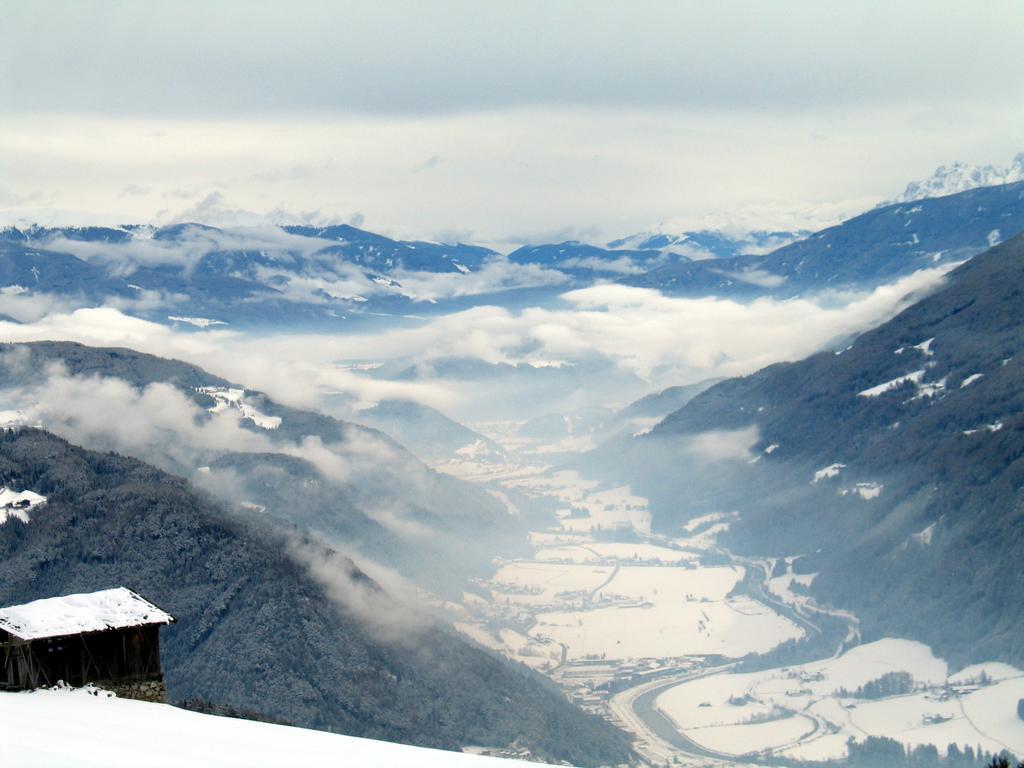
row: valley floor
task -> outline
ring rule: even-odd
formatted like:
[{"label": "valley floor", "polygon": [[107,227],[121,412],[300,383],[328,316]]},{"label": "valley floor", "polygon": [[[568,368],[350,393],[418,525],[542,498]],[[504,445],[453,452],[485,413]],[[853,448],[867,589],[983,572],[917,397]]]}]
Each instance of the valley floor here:
[{"label": "valley floor", "polygon": [[[519,445],[524,460],[516,465],[470,461],[449,463],[444,469],[500,490],[557,498],[561,510],[550,528],[532,532],[533,557],[497,563],[496,575],[467,592],[457,627],[470,637],[551,677],[577,703],[633,733],[642,758],[655,765],[673,761],[692,764],[842,759],[847,753],[847,740],[883,735],[911,746],[933,744],[944,755],[948,745],[1024,755],[1024,722],[1017,717],[1017,701],[1024,697],[1024,672],[1004,664],[977,665],[955,674],[922,643],[890,638],[862,645],[856,616],[817,605],[803,590],[815,576],[793,572],[793,560],[739,558],[718,546],[715,538],[738,518],[734,511],[689,520],[673,538],[651,534],[647,500],[633,495],[628,487],[607,488],[574,472],[545,470],[542,453],[526,454]],[[748,654],[765,654],[788,640],[806,641],[810,651],[804,663],[739,672],[737,662]],[[886,674],[907,673],[912,681],[908,691],[870,699],[857,689]],[[833,624],[832,637],[821,634],[824,618]]]}]

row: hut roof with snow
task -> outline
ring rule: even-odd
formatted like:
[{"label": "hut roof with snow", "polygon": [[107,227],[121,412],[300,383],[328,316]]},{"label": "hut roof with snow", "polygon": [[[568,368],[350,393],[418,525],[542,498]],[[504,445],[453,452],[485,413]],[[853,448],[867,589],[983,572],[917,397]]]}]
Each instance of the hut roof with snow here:
[{"label": "hut roof with snow", "polygon": [[22,640],[32,640],[124,628],[173,623],[174,617],[122,586],[101,591],[48,598],[0,609],[0,629]]},{"label": "hut roof with snow", "polygon": [[166,693],[160,661],[160,626],[175,622],[172,616],[128,589],[119,587],[96,592],[48,598],[0,609],[0,690],[24,690],[64,683],[76,686],[95,683],[129,697],[165,702]]}]

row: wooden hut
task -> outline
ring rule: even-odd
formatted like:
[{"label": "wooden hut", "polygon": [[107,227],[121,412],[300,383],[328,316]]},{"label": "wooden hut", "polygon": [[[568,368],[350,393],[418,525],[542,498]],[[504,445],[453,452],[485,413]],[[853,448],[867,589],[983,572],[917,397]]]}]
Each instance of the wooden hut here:
[{"label": "wooden hut", "polygon": [[64,683],[73,686],[94,683],[123,697],[166,702],[166,693],[160,661],[159,626],[175,622],[173,617],[126,588],[118,587],[97,592],[49,598],[0,609],[0,690],[25,690]]}]

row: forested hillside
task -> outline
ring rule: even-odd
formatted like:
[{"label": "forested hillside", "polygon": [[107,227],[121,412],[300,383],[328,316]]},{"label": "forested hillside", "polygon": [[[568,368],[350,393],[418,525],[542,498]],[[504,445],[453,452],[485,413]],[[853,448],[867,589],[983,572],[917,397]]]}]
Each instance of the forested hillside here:
[{"label": "forested hillside", "polygon": [[[384,433],[312,411],[283,406],[264,394],[227,381],[190,364],[124,349],[90,347],[64,341],[0,345],[0,389],[5,390],[6,407],[22,405],[50,430],[73,438],[91,448],[126,452],[202,484],[229,502],[264,509],[276,517],[318,530],[343,549],[367,555],[436,590],[458,595],[466,576],[486,572],[494,553],[525,547],[525,533],[500,502],[479,487],[434,471]],[[125,404],[137,406],[138,428],[126,435],[103,420],[91,423],[86,412],[101,382],[124,382],[134,390],[101,407],[116,409]],[[179,391],[190,407],[177,421],[150,430],[150,419],[159,421],[166,396],[148,410],[138,398],[150,387],[167,383]],[[210,440],[202,437],[218,415],[236,415],[237,438]],[[67,391],[78,393],[83,400],[80,408],[67,405]],[[44,386],[53,374],[57,364],[60,385],[51,391]]]},{"label": "forested hillside", "polygon": [[179,623],[164,629],[164,663],[171,699],[200,698],[300,725],[451,749],[469,744],[504,745],[517,740],[543,755],[585,765],[625,760],[629,748],[625,736],[595,717],[581,713],[534,673],[500,660],[424,618],[410,614],[347,560],[293,530],[262,520],[243,521],[183,481],[133,459],[81,449],[47,433],[30,429],[0,433],[0,478],[7,487],[33,489],[49,498],[27,524],[13,517],[0,526],[0,604],[121,585],[134,589],[174,615]]}]

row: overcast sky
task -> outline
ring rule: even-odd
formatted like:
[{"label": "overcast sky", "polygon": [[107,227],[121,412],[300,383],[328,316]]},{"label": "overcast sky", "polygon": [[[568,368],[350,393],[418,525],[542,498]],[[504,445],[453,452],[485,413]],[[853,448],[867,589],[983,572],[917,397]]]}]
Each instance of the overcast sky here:
[{"label": "overcast sky", "polygon": [[240,222],[277,210],[312,219],[356,222],[375,230],[423,237],[501,242],[574,237],[602,241],[659,223],[803,226],[826,223],[901,191],[906,182],[954,160],[1003,164],[1024,147],[1024,58],[1018,51],[1024,8],[1021,2],[621,2],[157,2],[135,3],[0,0],[5,35],[0,51],[0,216],[6,220],[170,220],[181,217]]}]

